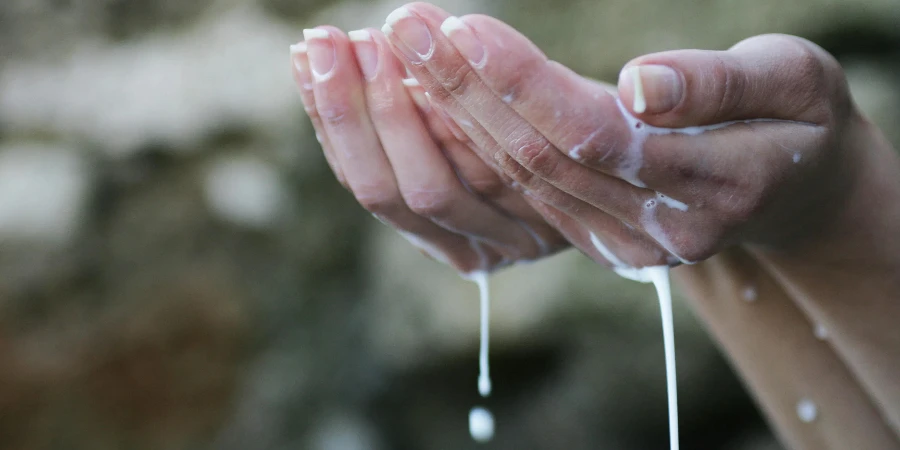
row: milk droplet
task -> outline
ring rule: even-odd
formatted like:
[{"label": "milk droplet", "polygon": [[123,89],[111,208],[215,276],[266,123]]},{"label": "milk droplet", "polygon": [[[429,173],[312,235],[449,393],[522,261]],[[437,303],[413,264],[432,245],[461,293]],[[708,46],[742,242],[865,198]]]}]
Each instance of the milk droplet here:
[{"label": "milk droplet", "polygon": [[[486,397],[490,395],[492,386],[489,374],[488,346],[489,342],[489,314],[490,306],[488,274],[486,270],[479,270],[462,276],[467,279],[476,283],[479,289],[481,321],[480,322],[480,340],[479,363],[478,390],[481,396]],[[492,414],[486,409],[482,407],[475,407],[470,411],[469,420],[470,433],[473,439],[478,442],[486,442],[492,439],[494,432],[494,419]]]},{"label": "milk droplet", "polygon": [[640,74],[640,66],[635,66],[630,69],[633,83],[633,110],[637,113],[644,113],[646,110],[646,101],[644,95],[642,81]]},{"label": "milk droplet", "polygon": [[802,422],[806,423],[810,423],[814,421],[817,417],[817,407],[814,402],[808,399],[804,398],[799,401],[796,406],[797,415]]},{"label": "milk droplet", "polygon": [[665,205],[671,208],[680,210],[681,211],[686,211],[689,209],[688,205],[680,201],[667,196],[657,191],[657,199]]},{"label": "milk droplet", "polygon": [[826,327],[824,325],[820,324],[816,324],[814,328],[814,334],[817,339],[822,340],[826,340],[828,337],[828,331]]},{"label": "milk droplet", "polygon": [[474,407],[469,414],[469,428],[470,434],[475,441],[482,443],[490,441],[494,435],[494,418],[490,411],[482,407]]},{"label": "milk droplet", "polygon": [[757,291],[755,287],[751,286],[748,286],[743,289],[742,294],[743,299],[748,302],[754,302],[757,298]]}]

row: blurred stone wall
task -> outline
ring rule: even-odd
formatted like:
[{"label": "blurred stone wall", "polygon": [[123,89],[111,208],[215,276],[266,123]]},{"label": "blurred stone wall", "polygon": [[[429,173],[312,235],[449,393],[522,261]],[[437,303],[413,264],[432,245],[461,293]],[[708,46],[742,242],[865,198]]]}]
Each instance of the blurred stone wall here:
[{"label": "blurred stone wall", "polygon": [[[308,0],[3,0],[0,9],[0,450],[208,449],[415,450],[471,448],[465,414],[476,401],[477,300],[475,287],[417,252],[359,208],[328,172],[290,80],[287,46],[300,38],[303,27],[329,22],[348,29],[377,25],[399,3]],[[572,251],[542,262],[505,271],[494,277],[492,356],[496,395],[488,401],[499,423],[495,449],[664,449],[667,437],[662,349],[657,307],[649,288],[622,281]],[[612,79],[631,56],[678,47],[725,48],[750,35],[775,31],[804,35],[826,46],[844,61],[857,99],[896,143],[900,143],[899,0],[721,1],[504,1],[446,0],[439,3],[455,13],[486,12],[503,18],[529,35],[554,58],[594,77]],[[683,443],[686,448],[763,450],[778,448],[742,388],[690,312],[679,301],[676,320]]]}]

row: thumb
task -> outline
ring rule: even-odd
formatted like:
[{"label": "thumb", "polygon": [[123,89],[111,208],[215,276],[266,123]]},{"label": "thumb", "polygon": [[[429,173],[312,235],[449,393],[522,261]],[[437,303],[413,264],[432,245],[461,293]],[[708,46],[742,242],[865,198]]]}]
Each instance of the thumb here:
[{"label": "thumb", "polygon": [[735,120],[766,118],[802,121],[820,124],[830,121],[836,106],[848,103],[847,87],[840,66],[827,52],[807,40],[787,35],[762,35],[742,41],[726,51],[679,50],[646,55],[629,62],[619,75],[618,91],[624,105],[634,114],[651,125],[670,128],[705,125]]}]

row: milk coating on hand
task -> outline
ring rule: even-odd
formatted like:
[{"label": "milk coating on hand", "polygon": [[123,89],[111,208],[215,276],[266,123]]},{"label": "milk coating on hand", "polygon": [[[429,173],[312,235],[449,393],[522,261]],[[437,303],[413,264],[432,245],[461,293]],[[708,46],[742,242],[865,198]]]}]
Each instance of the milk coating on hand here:
[{"label": "milk coating on hand", "polygon": [[[729,121],[709,125],[678,128],[666,128],[649,125],[631,114],[618,97],[616,103],[631,132],[631,139],[622,160],[617,169],[617,175],[624,180],[637,187],[645,188],[646,186],[638,175],[643,165],[643,146],[649,136],[656,135],[680,134],[690,136],[696,136],[706,132],[720,129],[737,124],[752,124],[762,122],[781,122],[808,125],[807,123],[789,120],[765,118]],[[633,108],[639,115],[645,111],[646,105],[641,78],[638,70],[630,70],[635,90]],[[584,142],[575,147],[568,152],[569,156],[577,160],[581,159],[581,153],[587,143],[603,129],[598,129]],[[793,163],[800,162],[801,156],[800,152],[790,151]]]}]

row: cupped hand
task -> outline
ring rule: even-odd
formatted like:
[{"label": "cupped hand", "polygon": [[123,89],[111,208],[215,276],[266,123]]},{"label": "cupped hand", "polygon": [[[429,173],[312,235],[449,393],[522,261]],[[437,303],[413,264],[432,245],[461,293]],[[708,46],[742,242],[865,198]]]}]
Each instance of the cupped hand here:
[{"label": "cupped hand", "polygon": [[378,30],[359,30],[347,35],[337,28],[325,26],[304,32],[305,42],[291,47],[292,72],[330,167],[342,185],[351,191],[360,204],[381,221],[394,227],[429,256],[449,264],[464,273],[492,269],[517,261],[535,259],[569,245],[501,176],[501,171],[491,169],[452,133],[452,122],[430,107],[422,87],[403,79],[406,70],[392,52],[384,35]]},{"label": "cupped hand", "polygon": [[414,2],[391,13],[384,30],[397,56],[430,95],[431,102],[458,124],[479,156],[528,197],[537,210],[571,242],[598,261],[615,266],[673,265],[700,261],[733,244],[746,242],[785,249],[813,236],[837,216],[856,179],[857,137],[867,127],[852,104],[841,68],[831,56],[808,41],[784,35],[767,35],[748,39],[725,51],[680,50],[643,56],[625,65],[616,93],[550,60],[522,35],[498,20],[479,15],[457,18],[432,5]]}]

